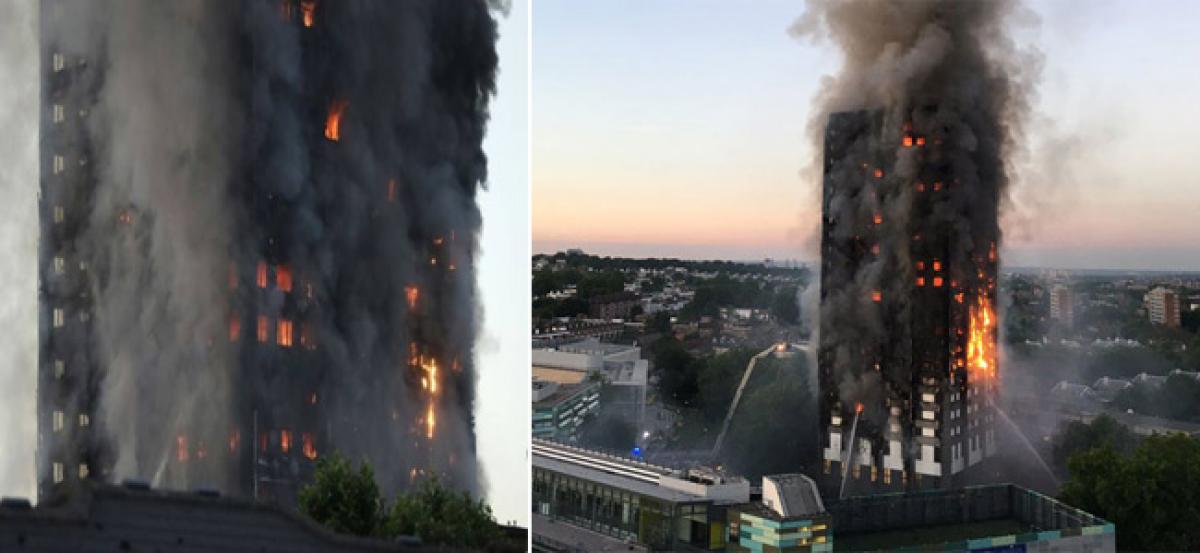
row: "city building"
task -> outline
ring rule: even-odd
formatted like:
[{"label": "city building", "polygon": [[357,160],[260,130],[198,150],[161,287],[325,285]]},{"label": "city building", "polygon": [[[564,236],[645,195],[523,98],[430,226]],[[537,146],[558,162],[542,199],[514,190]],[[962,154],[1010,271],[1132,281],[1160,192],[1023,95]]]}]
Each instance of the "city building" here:
[{"label": "city building", "polygon": [[[932,124],[935,108],[919,108],[911,114],[913,122],[887,122],[882,111],[832,113],[825,131],[821,258],[821,326],[818,356],[820,426],[822,434],[823,489],[856,492],[952,487],[956,477],[995,453],[994,410],[997,377],[995,292],[999,228],[995,208],[999,195],[994,183],[978,179],[969,186],[961,180],[977,176],[954,174],[952,156],[972,154],[955,150],[947,130]],[[951,205],[969,205],[971,209],[956,211]],[[911,163],[899,168],[896,160],[903,158]]]},{"label": "city building", "polygon": [[637,428],[644,429],[645,406],[648,383],[649,361],[641,358],[641,347],[631,345],[606,343],[590,338],[583,340],[559,344],[555,349],[546,348],[534,349],[532,353],[533,378],[545,382],[556,382],[564,385],[581,383],[593,377],[605,386],[605,398],[603,408],[607,412],[623,417]]},{"label": "city building", "polygon": [[604,320],[623,319],[628,319],[633,308],[639,305],[640,301],[636,294],[626,291],[596,296],[588,298],[589,314],[592,318]]},{"label": "city building", "polygon": [[1116,552],[1116,528],[1112,523],[1033,491],[1010,484],[999,484],[956,489],[883,494],[850,498],[828,505],[836,549],[848,551],[973,551],[988,552],[1011,551],[1070,553]]},{"label": "city building", "polygon": [[[158,55],[143,43],[116,51],[112,27],[131,37],[175,6],[130,18],[127,4],[96,0],[41,0],[39,21],[41,68],[38,419],[37,465],[40,499],[71,493],[87,481],[138,477],[178,490],[213,485],[227,493],[291,503],[319,456],[334,450],[371,461],[383,488],[404,489],[417,475],[436,474],[465,491],[478,489],[473,420],[475,311],[474,261],[480,222],[474,198],[486,170],[481,144],[495,72],[495,23],[484,1],[380,3],[368,12],[334,2],[279,0],[269,10],[240,5],[190,14],[211,23],[198,50]],[[113,104],[183,90],[191,103],[217,88],[209,135],[178,127],[186,117],[154,100],[135,106]],[[429,50],[424,39],[455,53],[361,77],[362,47],[395,52]],[[197,82],[218,58],[221,75],[199,91],[196,83],[170,83],[155,63],[183,71],[194,60]],[[192,173],[155,179],[159,165],[222,166],[220,180]],[[141,150],[172,143],[169,161]],[[408,42],[395,42],[400,24],[413,31]],[[143,139],[138,145],[115,143],[124,133]],[[135,159],[113,168],[115,151]],[[239,124],[220,137],[219,121]],[[366,148],[365,138],[388,136]]]},{"label": "city building", "polygon": [[544,381],[534,377],[532,381],[532,436],[536,438],[566,442],[573,442],[581,425],[593,414],[597,411],[599,402],[599,385],[596,381],[586,380],[574,383],[561,384],[553,381]]},{"label": "city building", "polygon": [[4,499],[0,505],[0,549],[7,551],[76,552],[124,551],[258,553],[272,551],[303,553],[406,552],[451,551],[441,547],[422,546],[416,538],[389,541],[336,534],[291,510],[265,503],[221,496],[212,491],[172,492],[152,490],[143,484],[131,483],[124,486],[99,485],[87,483],[66,504],[39,504],[35,509],[25,500]]},{"label": "city building", "polygon": [[[576,550],[596,551],[615,547],[624,550],[631,544],[655,550],[724,550],[726,537],[726,506],[749,503],[751,485],[744,478],[724,475],[709,469],[678,470],[546,441],[535,439],[532,444],[533,516],[531,528],[535,550],[549,551]],[[575,544],[592,544],[582,549]]]},{"label": "city building", "polygon": [[1159,286],[1149,291],[1146,295],[1144,301],[1148,314],[1149,319],[1152,324],[1162,325],[1167,327],[1178,328],[1181,324],[1180,300],[1178,294],[1173,290]]},{"label": "city building", "polygon": [[1072,324],[1074,320],[1074,311],[1072,291],[1069,287],[1061,284],[1057,284],[1050,289],[1050,317],[1053,319],[1068,325]]},{"label": "city building", "polygon": [[1027,489],[1005,484],[856,496],[842,500],[823,498],[816,481],[803,474],[766,475],[757,487],[745,479],[706,468],[675,469],[536,439],[533,443],[533,551],[554,552],[610,551],[725,551],[729,552],[878,551],[1037,551],[1075,553],[1116,551],[1114,524]]},{"label": "city building", "polygon": [[786,553],[812,551],[833,551],[831,519],[822,502],[816,483],[809,477],[800,474],[768,475],[762,478],[761,501],[728,508],[728,534],[726,552],[777,552]]}]

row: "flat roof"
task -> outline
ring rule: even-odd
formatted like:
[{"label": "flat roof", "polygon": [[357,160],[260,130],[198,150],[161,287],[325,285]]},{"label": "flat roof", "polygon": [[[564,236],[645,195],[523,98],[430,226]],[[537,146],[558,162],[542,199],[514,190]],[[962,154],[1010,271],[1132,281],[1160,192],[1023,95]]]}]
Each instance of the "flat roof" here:
[{"label": "flat roof", "polygon": [[675,503],[684,503],[705,501],[705,498],[626,476],[542,456],[535,453],[532,457],[532,463],[534,467],[543,469],[603,485],[619,489],[660,500]]},{"label": "flat roof", "polygon": [[560,384],[558,389],[553,393],[540,401],[536,401],[532,404],[534,408],[550,408],[571,398],[585,391],[596,384],[585,381],[571,384]]},{"label": "flat roof", "polygon": [[839,532],[836,525],[833,529],[834,539],[834,551],[860,551],[893,550],[897,548],[963,542],[971,540],[997,536],[1018,535],[1033,532],[1035,528],[1014,519],[999,519],[986,521],[911,528],[905,528],[865,533],[851,533]]}]

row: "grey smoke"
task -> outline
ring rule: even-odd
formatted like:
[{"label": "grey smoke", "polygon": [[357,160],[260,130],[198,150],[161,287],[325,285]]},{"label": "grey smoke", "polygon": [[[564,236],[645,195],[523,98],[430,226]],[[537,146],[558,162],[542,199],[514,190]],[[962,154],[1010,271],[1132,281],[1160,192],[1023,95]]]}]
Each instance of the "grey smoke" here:
[{"label": "grey smoke", "polygon": [[[959,241],[951,245],[951,259],[967,260],[986,254],[991,242],[1000,242],[998,215],[1009,190],[1040,73],[1040,53],[1018,47],[1010,34],[1014,26],[1029,24],[1035,17],[1016,0],[993,0],[968,2],[856,0],[848,1],[810,0],[806,13],[790,29],[796,37],[832,43],[842,53],[841,71],[824,81],[815,101],[808,129],[817,156],[823,156],[826,126],[832,113],[863,110],[879,111],[883,132],[865,135],[856,143],[843,145],[850,161],[828,169],[828,178],[849,183],[862,180],[856,161],[878,159],[893,172],[881,178],[882,199],[855,186],[837,187],[838,197],[826,199],[834,216],[866,221],[875,212],[883,215],[879,261],[860,264],[854,271],[842,270],[833,278],[850,283],[841,294],[828,294],[822,306],[822,333],[834,347],[835,371],[841,375],[843,402],[861,399],[861,394],[882,392],[861,355],[863,342],[886,344],[885,325],[869,297],[876,290],[891,298],[906,298],[913,275],[913,262],[909,257],[909,221],[910,185],[916,177],[915,148],[899,148],[903,124],[911,122],[916,133],[941,142],[957,181],[947,189],[948,198],[938,203],[926,224],[942,224],[954,229]],[[978,283],[965,265],[949,265],[949,277],[977,288]],[[819,158],[811,166],[822,167]]]},{"label": "grey smoke", "polygon": [[[166,477],[163,469],[180,433],[211,451],[222,451],[233,423],[246,420],[251,405],[262,420],[285,420],[317,388],[330,442],[317,445],[324,454],[335,448],[372,461],[386,490],[407,485],[411,468],[435,469],[456,486],[473,492],[481,488],[475,463],[473,350],[479,317],[473,268],[481,219],[474,195],[487,179],[481,145],[496,68],[495,23],[485,2],[317,2],[317,25],[307,30],[282,16],[279,2],[221,3],[202,1],[113,0],[81,3],[70,19],[81,23],[54,39],[104,69],[104,79],[88,122],[93,143],[105,145],[88,160],[100,180],[90,210],[88,240],[75,246],[92,267],[100,363],[106,369],[99,387],[98,421],[108,440],[115,479],[137,476],[175,487],[209,484],[233,486],[240,476],[218,468]],[[293,269],[295,294],[311,292],[311,320],[318,347],[313,361],[286,361],[272,349],[241,347],[254,339],[256,314],[278,319],[285,308],[282,294],[255,291],[255,265],[283,259]],[[416,426],[425,411],[417,380],[407,368],[410,342],[439,359],[443,378],[435,441],[424,445]],[[337,100],[347,102],[338,143],[324,138],[325,108]],[[410,313],[403,290],[412,284],[422,288],[418,313]],[[231,315],[241,319],[241,342],[231,342],[225,336]],[[389,180],[396,181],[395,202],[389,202]],[[231,267],[239,286],[229,290]],[[116,223],[123,212],[133,223]]]},{"label": "grey smoke", "polygon": [[36,443],[37,305],[37,265],[12,261],[36,259],[38,226],[37,194],[38,188],[38,135],[37,10],[34,1],[4,1],[0,21],[0,75],[4,79],[0,89],[0,175],[0,245],[0,257],[10,261],[0,265],[0,319],[6,322],[0,338],[0,452],[0,495],[35,497],[36,475],[33,449]]}]

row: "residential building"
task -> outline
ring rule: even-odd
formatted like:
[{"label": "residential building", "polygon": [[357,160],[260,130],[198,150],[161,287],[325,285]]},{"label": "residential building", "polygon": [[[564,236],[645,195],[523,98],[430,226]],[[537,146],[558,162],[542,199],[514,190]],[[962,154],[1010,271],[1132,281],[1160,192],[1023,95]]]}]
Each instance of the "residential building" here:
[{"label": "residential building", "polygon": [[604,320],[623,319],[628,319],[633,308],[639,305],[639,300],[636,294],[625,291],[588,298],[589,314],[592,318]]},{"label": "residential building", "polygon": [[533,389],[532,402],[532,436],[536,438],[566,442],[574,442],[579,428],[599,407],[599,383],[587,380],[574,383],[561,384],[557,382],[541,380],[535,376],[532,382]]},{"label": "residential building", "polygon": [[1050,317],[1069,326],[1074,320],[1074,308],[1072,292],[1069,287],[1061,284],[1057,284],[1050,289]]},{"label": "residential building", "polygon": [[1179,296],[1175,291],[1165,287],[1159,286],[1149,291],[1145,297],[1145,303],[1150,323],[1167,327],[1178,328],[1181,324],[1181,317]]}]

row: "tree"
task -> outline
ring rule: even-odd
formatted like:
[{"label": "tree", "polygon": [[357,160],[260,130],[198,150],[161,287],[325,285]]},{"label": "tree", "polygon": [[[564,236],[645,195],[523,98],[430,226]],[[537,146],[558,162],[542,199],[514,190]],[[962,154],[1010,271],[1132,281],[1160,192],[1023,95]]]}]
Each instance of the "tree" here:
[{"label": "tree", "polygon": [[777,320],[786,324],[794,325],[799,323],[800,313],[797,296],[798,288],[790,286],[783,288],[774,295],[771,306],[772,313]]},{"label": "tree", "polygon": [[697,372],[697,363],[680,342],[672,337],[666,337],[655,343],[653,354],[654,365],[659,374],[659,392],[665,398],[670,398],[676,405],[689,406],[698,393]]},{"label": "tree", "polygon": [[382,525],[382,534],[391,537],[406,535],[417,536],[424,544],[479,548],[488,547],[500,540],[501,536],[489,506],[481,500],[475,500],[467,492],[454,492],[443,487],[438,478],[434,476],[423,481],[415,492],[397,495]]},{"label": "tree", "polygon": [[1117,547],[1121,550],[1166,550],[1179,551],[1200,549],[1200,511],[1194,507],[1200,503],[1200,442],[1188,436],[1174,434],[1149,436],[1129,455],[1122,455],[1109,446],[1073,455],[1068,462],[1070,478],[1062,487],[1060,498],[1067,504],[1106,519],[1117,526]]},{"label": "tree", "polygon": [[665,311],[658,311],[652,315],[646,320],[645,329],[647,333],[655,332],[665,334],[669,333],[672,330],[670,313]]},{"label": "tree", "polygon": [[299,494],[300,511],[335,532],[363,536],[376,535],[383,508],[383,502],[371,468],[365,461],[356,469],[349,460],[336,453],[321,458],[317,461],[313,482],[302,489]]},{"label": "tree", "polygon": [[1107,415],[1101,415],[1088,424],[1076,421],[1071,421],[1064,424],[1053,445],[1053,456],[1056,466],[1062,469],[1066,467],[1070,457],[1075,454],[1103,447],[1109,447],[1122,454],[1131,452],[1137,444],[1137,437],[1129,428]]}]

